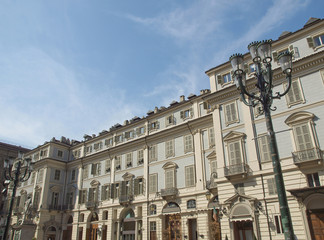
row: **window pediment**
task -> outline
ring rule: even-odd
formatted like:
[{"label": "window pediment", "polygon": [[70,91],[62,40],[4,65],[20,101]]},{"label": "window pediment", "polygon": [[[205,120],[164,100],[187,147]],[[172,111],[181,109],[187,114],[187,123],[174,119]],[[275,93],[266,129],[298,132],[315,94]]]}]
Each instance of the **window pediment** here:
[{"label": "window pediment", "polygon": [[92,180],[90,184],[92,187],[96,187],[100,185],[100,182],[96,180]]},{"label": "window pediment", "polygon": [[131,179],[135,177],[136,176],[128,172],[126,172],[122,177],[124,180]]},{"label": "window pediment", "polygon": [[216,159],[216,153],[217,152],[213,151],[207,156],[207,159],[212,160]]},{"label": "window pediment", "polygon": [[243,138],[246,136],[244,133],[233,131],[229,132],[223,139],[224,141],[228,141],[236,139]]},{"label": "window pediment", "polygon": [[53,192],[60,192],[61,191],[61,187],[56,185],[54,186],[53,186],[49,189]]},{"label": "window pediment", "polygon": [[174,169],[178,168],[178,165],[176,163],[172,162],[168,162],[166,163],[161,167],[166,170],[167,169],[174,168]]},{"label": "window pediment", "polygon": [[305,111],[302,111],[291,114],[285,121],[285,123],[290,126],[296,123],[308,121],[313,119],[316,116],[313,114]]}]

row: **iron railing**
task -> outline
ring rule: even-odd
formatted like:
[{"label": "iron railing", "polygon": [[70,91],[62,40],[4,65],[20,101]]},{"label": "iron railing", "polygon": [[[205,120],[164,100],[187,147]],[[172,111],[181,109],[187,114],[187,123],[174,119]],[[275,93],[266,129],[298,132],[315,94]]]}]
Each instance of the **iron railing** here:
[{"label": "iron railing", "polygon": [[174,187],[172,188],[161,189],[161,195],[162,197],[175,196],[178,194],[178,189]]},{"label": "iron railing", "polygon": [[249,166],[245,163],[241,163],[239,164],[231,165],[224,167],[224,171],[225,177],[227,177],[242,174],[247,174],[249,170]]},{"label": "iron railing", "polygon": [[323,159],[323,154],[321,150],[322,149],[316,148],[312,148],[310,149],[303,150],[301,151],[297,151],[292,153],[294,163],[297,164],[304,163],[302,162],[307,162],[315,160],[319,160]]}]

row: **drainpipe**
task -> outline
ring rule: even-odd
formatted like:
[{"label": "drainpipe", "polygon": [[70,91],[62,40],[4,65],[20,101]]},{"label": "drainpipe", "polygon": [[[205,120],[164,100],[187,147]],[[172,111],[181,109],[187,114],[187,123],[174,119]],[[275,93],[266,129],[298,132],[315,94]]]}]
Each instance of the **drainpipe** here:
[{"label": "drainpipe", "polygon": [[[260,154],[258,140],[257,142],[258,137],[254,120],[253,109],[251,100],[249,97],[249,103],[251,104],[249,107],[251,119],[253,131],[254,139],[253,137],[255,144],[257,157],[259,165],[259,169],[262,170],[262,167]],[[270,226],[268,211],[266,198],[265,197],[265,190],[263,174],[260,174],[262,184],[263,200],[265,205],[265,209],[267,221],[268,228],[270,240],[272,240],[272,238]]]}]

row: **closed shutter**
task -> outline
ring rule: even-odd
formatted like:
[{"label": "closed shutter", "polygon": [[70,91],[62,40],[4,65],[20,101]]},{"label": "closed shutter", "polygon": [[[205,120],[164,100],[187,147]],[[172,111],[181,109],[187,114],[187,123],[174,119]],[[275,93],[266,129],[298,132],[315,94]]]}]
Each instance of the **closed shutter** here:
[{"label": "closed shutter", "polygon": [[115,198],[116,186],[116,184],[111,184],[110,187],[110,198],[113,199]]},{"label": "closed shutter", "polygon": [[210,163],[211,169],[211,173],[217,173],[217,160],[212,160]]},{"label": "closed shutter", "polygon": [[126,186],[126,181],[122,181],[121,184],[121,195],[123,196],[127,195]]},{"label": "closed shutter", "polygon": [[270,161],[271,159],[270,149],[269,142],[269,137],[268,135],[264,135],[264,136],[259,137],[259,144],[260,152],[261,162],[263,162]]},{"label": "closed shutter", "polygon": [[185,175],[186,183],[186,187],[190,187],[195,185],[195,177],[194,166],[189,166],[185,168]]},{"label": "closed shutter", "polygon": [[230,161],[230,165],[237,165],[242,163],[241,158],[240,143],[238,142],[234,142],[229,144],[229,153]]},{"label": "closed shutter", "polygon": [[94,189],[93,188],[89,188],[88,201],[90,202],[94,201]]},{"label": "closed shutter", "polygon": [[157,192],[157,176],[155,173],[154,175],[150,175],[149,178],[149,193],[153,193]]},{"label": "closed shutter", "polygon": [[209,131],[209,146],[211,147],[215,146],[215,139],[214,128],[210,128]]},{"label": "closed shutter", "polygon": [[87,166],[84,166],[83,173],[83,179],[87,179],[88,177],[88,169],[89,165],[85,165]]},{"label": "closed shutter", "polygon": [[138,178],[134,180],[134,193],[135,197],[137,195],[139,195],[139,179]]},{"label": "closed shutter", "polygon": [[100,175],[101,173],[101,163],[96,164],[98,165],[97,168],[97,174]]},{"label": "closed shutter", "polygon": [[272,178],[267,180],[268,188],[269,195],[272,195],[277,194],[276,183],[275,185],[275,180],[276,179]]},{"label": "closed shutter", "polygon": [[106,190],[107,186],[102,186],[101,195],[101,199],[102,201],[107,199],[107,190],[106,192],[107,188]]},{"label": "closed shutter", "polygon": [[167,170],[165,173],[165,182],[166,186],[164,187],[169,188],[173,188],[174,186],[174,170]]},{"label": "closed shutter", "polygon": [[298,151],[301,151],[313,148],[313,146],[310,133],[309,128],[307,124],[302,124],[304,125],[296,126],[294,129],[296,137],[295,136]]}]

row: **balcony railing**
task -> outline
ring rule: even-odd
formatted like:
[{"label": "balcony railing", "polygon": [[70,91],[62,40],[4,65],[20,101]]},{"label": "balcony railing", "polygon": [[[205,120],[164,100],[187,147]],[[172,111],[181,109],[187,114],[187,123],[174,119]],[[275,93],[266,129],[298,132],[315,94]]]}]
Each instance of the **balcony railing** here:
[{"label": "balcony railing", "polygon": [[133,199],[133,195],[131,194],[127,194],[125,195],[120,195],[119,200],[120,204],[128,203],[132,201]]},{"label": "balcony railing", "polygon": [[237,175],[241,175],[241,174],[245,176],[248,172],[249,170],[249,166],[245,163],[241,163],[239,164],[231,165],[224,167],[224,171],[225,177],[231,177]]},{"label": "balcony railing", "polygon": [[169,197],[176,196],[178,193],[178,189],[174,187],[172,188],[161,189],[161,196],[164,197]]},{"label": "balcony railing", "polygon": [[313,148],[309,149],[301,151],[297,151],[292,153],[294,163],[297,165],[306,162],[308,162],[316,160],[322,160],[323,158],[323,154],[321,150],[322,149],[316,148]]},{"label": "balcony railing", "polygon": [[49,211],[54,210],[61,210],[61,205],[53,204],[49,204],[48,206],[48,210],[51,210]]},{"label": "balcony railing", "polygon": [[63,205],[63,210],[73,210],[74,209],[74,205],[72,204],[65,204],[67,205]]},{"label": "balcony railing", "polygon": [[89,201],[85,203],[86,208],[88,209],[92,209],[97,207],[98,205],[98,201]]}]

